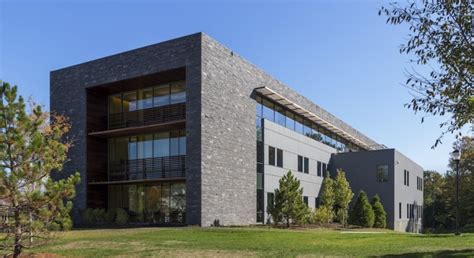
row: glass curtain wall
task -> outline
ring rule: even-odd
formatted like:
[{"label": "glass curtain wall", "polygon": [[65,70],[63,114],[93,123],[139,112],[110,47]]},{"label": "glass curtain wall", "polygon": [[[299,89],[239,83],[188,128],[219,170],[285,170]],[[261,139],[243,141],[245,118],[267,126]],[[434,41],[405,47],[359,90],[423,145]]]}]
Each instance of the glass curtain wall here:
[{"label": "glass curtain wall", "polygon": [[125,210],[130,214],[130,223],[150,223],[154,224],[169,223],[177,223],[175,224],[185,223],[186,211],[186,193],[185,182],[163,182],[165,183],[141,184],[130,184],[108,185],[108,209],[115,209],[120,208]]},{"label": "glass curtain wall", "polygon": [[[257,96],[257,120],[263,118],[269,120],[289,129],[299,133],[337,149],[343,151],[348,148],[354,151],[358,151],[362,148],[350,142],[322,127],[290,111],[285,109],[281,106],[266,99]],[[262,122],[257,121],[257,125]]]},{"label": "glass curtain wall", "polygon": [[159,85],[154,87],[150,87],[132,91],[111,95],[109,96],[108,105],[108,110],[109,114],[115,114],[124,112],[128,112],[150,108],[157,107],[186,102],[186,96],[185,81],[178,81]]}]

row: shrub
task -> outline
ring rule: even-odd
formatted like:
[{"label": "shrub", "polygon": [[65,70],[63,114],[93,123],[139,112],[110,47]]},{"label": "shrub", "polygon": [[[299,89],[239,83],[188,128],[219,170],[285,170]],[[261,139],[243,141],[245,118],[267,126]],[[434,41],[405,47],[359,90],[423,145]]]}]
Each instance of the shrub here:
[{"label": "shrub", "polygon": [[335,205],[337,208],[337,213],[336,211],[338,221],[344,226],[347,224],[348,214],[349,205],[354,195],[351,189],[350,185],[345,176],[345,172],[340,169],[337,169],[337,173],[336,178],[334,182]]},{"label": "shrub", "polygon": [[105,209],[97,208],[93,210],[93,214],[95,218],[95,222],[96,224],[99,223],[103,223],[105,220]]},{"label": "shrub", "polygon": [[82,220],[83,224],[90,226],[95,224],[96,223],[94,211],[93,209],[87,208],[82,213]]},{"label": "shrub", "polygon": [[372,203],[371,203],[374,214],[374,227],[377,228],[386,228],[386,213],[378,195],[375,195],[372,200]]},{"label": "shrub", "polygon": [[118,225],[124,225],[128,223],[129,219],[129,214],[123,209],[119,208],[118,210],[117,208],[115,222]]},{"label": "shrub", "polygon": [[462,227],[462,232],[469,233],[474,233],[474,223],[470,224],[467,224]]},{"label": "shrub", "polygon": [[351,224],[360,226],[365,227],[371,227],[374,225],[374,221],[375,217],[373,209],[368,200],[367,195],[364,191],[360,191],[356,202],[354,206],[351,211],[350,218],[349,216],[349,221]]},{"label": "shrub", "polygon": [[116,216],[117,213],[115,209],[108,209],[105,213],[104,218],[106,223],[111,224],[113,224],[115,222]]},{"label": "shrub", "polygon": [[319,208],[318,208],[311,214],[310,221],[311,224],[321,224],[319,225],[327,224],[329,220],[330,222],[331,220],[333,211],[332,210],[332,209],[327,206],[324,206],[324,205]]}]

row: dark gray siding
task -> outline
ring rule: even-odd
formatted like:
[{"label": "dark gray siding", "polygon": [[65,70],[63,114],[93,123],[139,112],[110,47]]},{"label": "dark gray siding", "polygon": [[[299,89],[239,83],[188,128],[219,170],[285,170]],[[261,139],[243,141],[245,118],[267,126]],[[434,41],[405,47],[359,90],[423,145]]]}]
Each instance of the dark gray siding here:
[{"label": "dark gray siding", "polygon": [[[332,175],[335,175],[337,169],[341,168],[346,173],[346,177],[350,183],[351,188],[354,193],[354,201],[356,200],[358,193],[362,190],[366,192],[370,200],[377,193],[380,197],[383,205],[387,213],[387,221],[390,228],[394,227],[395,206],[394,201],[395,180],[394,175],[394,149],[384,149],[386,150],[353,152],[341,153],[332,155],[331,166]],[[384,164],[388,165],[389,169],[389,178],[388,182],[377,182],[376,177],[376,173],[377,165],[382,165]]]}]

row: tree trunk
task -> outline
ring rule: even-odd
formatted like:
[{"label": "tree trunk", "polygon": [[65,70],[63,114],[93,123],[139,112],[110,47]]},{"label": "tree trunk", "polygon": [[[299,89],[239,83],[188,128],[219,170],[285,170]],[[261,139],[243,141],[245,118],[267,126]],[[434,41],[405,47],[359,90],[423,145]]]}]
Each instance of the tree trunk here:
[{"label": "tree trunk", "polygon": [[21,236],[22,232],[20,221],[20,214],[18,210],[15,210],[14,214],[15,218],[15,235],[14,250],[13,257],[19,257],[20,253],[21,254],[22,249],[21,240]]}]

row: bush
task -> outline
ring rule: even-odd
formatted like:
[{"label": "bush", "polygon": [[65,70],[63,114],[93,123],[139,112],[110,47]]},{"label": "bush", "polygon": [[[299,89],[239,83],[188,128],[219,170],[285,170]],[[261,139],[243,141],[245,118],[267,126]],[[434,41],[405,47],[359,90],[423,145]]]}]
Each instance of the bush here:
[{"label": "bush", "polygon": [[371,203],[375,218],[374,219],[374,227],[377,228],[386,228],[386,213],[378,195],[375,195],[372,200],[372,203]]},{"label": "bush", "polygon": [[333,212],[331,208],[327,206],[324,205],[319,208],[318,208],[311,214],[310,221],[311,224],[319,224],[321,225],[326,224],[332,220],[330,219],[334,216],[332,214]]},{"label": "bush", "polygon": [[129,214],[123,209],[119,208],[118,210],[117,208],[115,222],[118,225],[124,225],[128,223],[129,219]]},{"label": "bush", "polygon": [[115,209],[108,209],[105,213],[104,218],[106,223],[111,224],[113,224],[114,223],[116,219],[116,215],[117,213]]},{"label": "bush", "polygon": [[364,191],[360,191],[356,202],[354,206],[351,211],[349,219],[350,224],[357,225],[363,227],[373,227],[375,218],[374,212],[368,200],[367,195]]},{"label": "bush", "polygon": [[90,226],[95,224],[96,223],[94,211],[93,209],[87,208],[82,213],[82,220],[83,224]]},{"label": "bush", "polygon": [[99,223],[104,223],[105,221],[105,209],[103,209],[97,208],[93,210],[93,214],[95,218],[95,222],[96,224]]},{"label": "bush", "polygon": [[472,224],[467,224],[462,227],[462,232],[467,233],[474,233],[474,223]]}]

